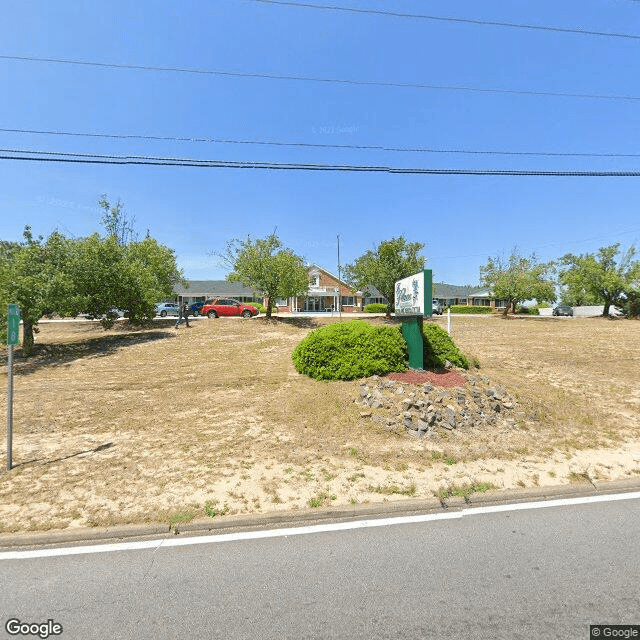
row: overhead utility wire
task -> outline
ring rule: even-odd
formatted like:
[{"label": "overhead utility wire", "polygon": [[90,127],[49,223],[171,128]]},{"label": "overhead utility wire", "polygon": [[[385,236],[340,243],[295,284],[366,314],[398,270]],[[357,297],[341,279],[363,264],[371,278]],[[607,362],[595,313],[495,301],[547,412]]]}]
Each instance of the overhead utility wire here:
[{"label": "overhead utility wire", "polygon": [[0,149],[0,160],[8,160],[89,164],[116,165],[177,166],[188,167],[315,171],[358,172],[370,172],[400,174],[501,176],[572,177],[640,177],[640,170],[602,171],[572,171],[481,169],[463,169],[408,167],[398,167],[375,165],[346,165],[324,164],[285,163],[251,161],[203,160],[192,158],[177,158],[142,156],[122,156],[13,149]]},{"label": "overhead utility wire", "polygon": [[640,153],[628,153],[558,152],[481,150],[429,148],[423,147],[397,147],[377,145],[333,144],[257,140],[241,140],[222,138],[200,137],[182,137],[151,135],[123,134],[113,134],[44,130],[0,128],[0,132],[26,134],[33,134],[125,140],[216,143],[225,144],[276,146],[312,148],[347,149],[418,153],[476,155],[532,156],[553,157],[586,157],[635,158],[640,157]]},{"label": "overhead utility wire", "polygon": [[640,40],[640,35],[634,34],[611,32],[596,31],[579,28],[571,28],[546,25],[537,25],[464,18],[395,12],[391,11],[306,3],[291,2],[283,0],[251,0],[257,3],[313,9],[361,14],[367,14],[392,17],[467,24],[485,26],[537,30],[591,36],[607,37]]},{"label": "overhead utility wire", "polygon": [[640,101],[640,96],[616,95],[535,90],[504,89],[422,83],[374,81],[299,75],[288,75],[268,73],[228,71],[202,68],[192,68],[110,63],[83,60],[26,56],[0,55],[0,60],[13,60],[26,62],[49,63],[103,68],[160,72],[183,73],[226,77],[255,78],[275,80],[298,81],[349,85],[425,89],[429,90],[470,92],[557,97],[627,101]]}]

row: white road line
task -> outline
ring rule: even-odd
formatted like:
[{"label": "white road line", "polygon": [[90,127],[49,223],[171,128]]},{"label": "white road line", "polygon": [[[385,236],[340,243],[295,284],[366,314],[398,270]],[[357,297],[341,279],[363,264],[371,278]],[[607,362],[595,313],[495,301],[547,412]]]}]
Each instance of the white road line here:
[{"label": "white road line", "polygon": [[474,507],[457,511],[418,515],[342,522],[280,529],[264,530],[182,538],[167,538],[153,540],[33,550],[0,552],[0,560],[13,560],[123,551],[206,544],[247,540],[295,536],[319,533],[427,522],[452,519],[458,519],[469,516],[512,511],[588,504],[636,499],[640,498],[640,492],[591,496],[575,498]]}]

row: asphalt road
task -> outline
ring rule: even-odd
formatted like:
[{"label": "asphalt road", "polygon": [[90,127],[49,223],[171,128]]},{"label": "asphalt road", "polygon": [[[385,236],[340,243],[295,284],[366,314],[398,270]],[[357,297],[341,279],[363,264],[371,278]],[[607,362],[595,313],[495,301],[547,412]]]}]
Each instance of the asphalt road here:
[{"label": "asphalt road", "polygon": [[460,518],[377,527],[169,547],[26,559],[0,559],[0,638],[16,638],[5,631],[6,620],[13,617],[27,623],[51,619],[63,626],[62,639],[271,639],[341,638],[374,640],[379,638],[408,639],[589,639],[589,624],[640,624],[640,498],[612,502],[464,515]]}]

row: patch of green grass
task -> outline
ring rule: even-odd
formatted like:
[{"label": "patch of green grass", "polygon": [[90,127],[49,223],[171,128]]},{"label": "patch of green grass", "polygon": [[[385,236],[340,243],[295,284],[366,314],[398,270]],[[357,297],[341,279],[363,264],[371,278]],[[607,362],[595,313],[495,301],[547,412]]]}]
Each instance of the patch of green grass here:
[{"label": "patch of green grass", "polygon": [[378,485],[374,487],[373,485],[369,485],[367,488],[368,491],[384,495],[391,495],[395,494],[402,495],[411,496],[415,495],[416,491],[416,485],[412,484],[407,487],[401,488],[396,485]]},{"label": "patch of green grass", "polygon": [[358,452],[356,448],[353,447],[349,449],[349,455],[353,456],[357,456],[358,454]]},{"label": "patch of green grass", "polygon": [[186,523],[190,522],[194,519],[195,515],[192,511],[181,511],[174,514],[170,517],[170,524],[173,525],[180,523]]},{"label": "patch of green grass", "polygon": [[336,478],[336,474],[331,472],[324,468],[323,469],[322,467],[321,472],[325,481],[327,481],[327,482]]},{"label": "patch of green grass", "polygon": [[497,488],[493,483],[474,483],[473,484],[453,485],[449,487],[441,489],[436,493],[437,497],[442,500],[449,497],[458,496],[462,497],[466,500],[468,500],[469,496],[474,493],[483,493]]},{"label": "patch of green grass", "polygon": [[554,478],[556,477],[556,473],[553,471],[549,471],[547,472],[550,477]]},{"label": "patch of green grass", "polygon": [[226,502],[222,509],[217,506],[219,502],[216,498],[205,502],[204,510],[207,516],[213,518],[219,515],[225,515],[229,512],[229,508]]},{"label": "patch of green grass", "polygon": [[360,478],[364,478],[365,474],[362,472],[358,472],[346,479],[350,482],[354,483]]},{"label": "patch of green grass", "polygon": [[581,472],[571,472],[568,477],[571,483],[582,483],[587,482],[587,483],[591,482],[589,475],[587,471]]},{"label": "patch of green grass", "polygon": [[326,493],[322,492],[313,497],[309,499],[308,503],[311,508],[318,508],[324,504],[328,497]]}]

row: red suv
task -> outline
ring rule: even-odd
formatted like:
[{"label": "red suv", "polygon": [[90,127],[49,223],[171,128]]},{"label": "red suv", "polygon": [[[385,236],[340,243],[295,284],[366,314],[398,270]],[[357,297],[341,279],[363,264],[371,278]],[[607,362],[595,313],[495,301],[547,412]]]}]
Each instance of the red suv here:
[{"label": "red suv", "polygon": [[211,301],[207,301],[203,306],[200,312],[201,315],[205,315],[209,318],[216,318],[222,316],[240,316],[247,318],[258,315],[258,309],[250,305],[245,305],[238,301],[233,299],[220,299],[222,298]]}]

